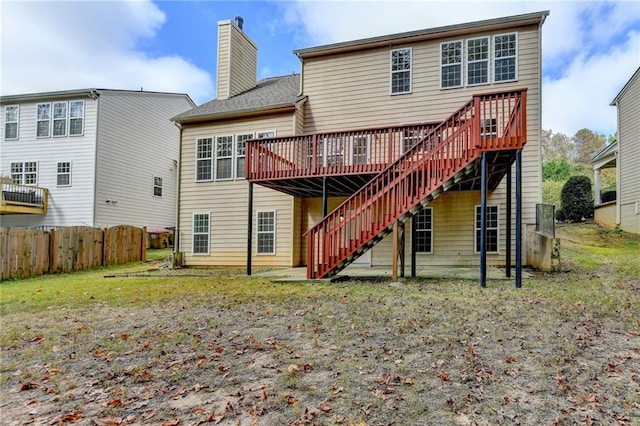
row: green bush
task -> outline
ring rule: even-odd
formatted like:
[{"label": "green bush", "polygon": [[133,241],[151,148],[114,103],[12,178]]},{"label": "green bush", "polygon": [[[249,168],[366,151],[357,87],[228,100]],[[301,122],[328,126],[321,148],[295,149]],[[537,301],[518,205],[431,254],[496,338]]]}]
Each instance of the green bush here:
[{"label": "green bush", "polygon": [[557,212],[556,219],[571,222],[579,222],[586,219],[592,219],[594,205],[591,190],[591,182],[589,178],[585,176],[571,176],[563,186],[561,192],[561,209]]}]

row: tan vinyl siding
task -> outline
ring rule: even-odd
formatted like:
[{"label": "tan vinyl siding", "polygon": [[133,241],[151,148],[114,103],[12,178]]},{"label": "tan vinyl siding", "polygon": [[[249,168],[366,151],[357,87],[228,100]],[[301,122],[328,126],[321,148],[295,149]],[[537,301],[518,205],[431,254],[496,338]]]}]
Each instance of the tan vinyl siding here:
[{"label": "tan vinyl siding", "polygon": [[637,72],[634,77],[618,100],[618,139],[619,161],[618,159],[620,192],[617,197],[620,205],[620,225],[622,229],[632,232],[640,233],[640,215],[636,213],[636,203],[640,203],[640,169],[638,165],[640,161],[640,73]]},{"label": "tan vinyl siding", "polygon": [[[344,129],[439,120],[443,120],[470,99],[472,94],[527,87],[527,109],[528,141],[523,153],[523,224],[535,223],[535,204],[541,202],[540,139],[540,43],[538,25],[496,32],[479,32],[467,35],[406,45],[394,45],[393,48],[412,48],[412,94],[390,95],[390,73],[389,48],[379,48],[358,52],[306,59],[303,64],[304,94],[309,97],[305,105],[305,133],[338,129]],[[518,37],[517,82],[493,83],[460,88],[440,89],[440,42],[462,40],[484,36],[490,36],[491,49],[493,49],[493,35],[516,32]],[[504,200],[504,181],[493,195],[500,200]],[[471,233],[461,233],[472,250],[473,237]],[[373,255],[374,265],[379,256],[376,248]],[[502,213],[505,209],[504,201],[498,204]],[[389,238],[381,244],[391,244]],[[470,217],[468,226],[474,226]],[[490,75],[494,64],[490,63]],[[463,76],[466,71],[466,65],[463,69]],[[460,208],[468,205],[463,202]]]},{"label": "tan vinyl siding", "polygon": [[229,96],[229,81],[230,43],[230,23],[218,26],[218,44],[217,67],[217,99],[227,99]]},{"label": "tan vinyl siding", "polygon": [[296,135],[304,134],[304,118],[305,102],[304,100],[296,104],[295,116],[294,131]]},{"label": "tan vinyl siding", "polygon": [[230,55],[231,55],[229,75],[229,97],[232,97],[247,90],[252,88],[256,85],[257,63],[257,48],[248,38],[246,34],[235,25],[230,24],[231,30],[231,36]]},{"label": "tan vinyl siding", "polygon": [[[433,254],[417,254],[417,265],[424,266],[470,266],[477,265],[479,260],[479,254],[474,252],[474,233],[475,209],[480,203],[480,191],[446,192],[428,205],[432,207],[433,233]],[[501,204],[505,198],[494,193],[488,196],[488,205],[499,205],[499,211],[498,225],[499,229],[499,253],[487,253],[488,264],[494,266],[503,266],[506,252],[506,210]],[[390,266],[392,261],[392,239],[391,234],[373,249],[372,266]],[[406,221],[406,233],[405,260],[407,269],[411,263],[410,253],[411,241],[411,221]],[[515,245],[512,241],[512,260],[514,256]],[[512,236],[513,232],[513,219],[512,221]]]},{"label": "tan vinyl siding", "polygon": [[[195,182],[196,139],[200,138],[242,134],[249,132],[276,131],[278,136],[291,135],[293,126],[293,113],[288,113],[254,118],[199,125],[185,125],[183,132],[183,145],[181,155],[181,174],[179,250],[185,253],[185,264],[190,265],[217,266],[222,265],[245,265],[247,254],[247,229],[248,183],[242,179],[214,182]],[[292,266],[298,263],[296,249],[292,242],[294,238],[299,238],[299,219],[294,218],[294,212],[300,209],[293,197],[254,184],[253,231],[252,241],[253,253],[253,266]],[[256,211],[276,211],[276,255],[256,255]],[[210,229],[210,254],[206,256],[192,254],[192,216],[194,212],[202,213],[211,212]]]},{"label": "tan vinyl siding", "polygon": [[618,139],[619,137],[620,179],[621,193],[619,196],[620,203],[625,204],[637,201],[640,201],[640,167],[637,166],[640,164],[640,73],[629,85],[618,101],[619,129]]},{"label": "tan vinyl siding", "polygon": [[293,227],[292,228],[293,232],[292,251],[292,266],[298,266],[306,263],[306,251],[302,252],[302,236],[303,232],[302,222],[303,200],[298,197],[292,197],[293,223],[292,221]]}]

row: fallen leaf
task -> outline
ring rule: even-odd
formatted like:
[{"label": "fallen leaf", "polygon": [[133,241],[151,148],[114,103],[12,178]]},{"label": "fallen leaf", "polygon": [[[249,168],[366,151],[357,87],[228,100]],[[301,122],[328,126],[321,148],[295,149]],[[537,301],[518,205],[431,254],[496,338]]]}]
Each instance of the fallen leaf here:
[{"label": "fallen leaf", "polygon": [[23,391],[35,389],[39,387],[38,383],[22,381],[19,388],[19,391]]},{"label": "fallen leaf", "polygon": [[162,426],[176,426],[180,424],[181,423],[181,419],[180,418],[177,418],[173,419],[168,422],[162,423]]},{"label": "fallen leaf", "polygon": [[43,336],[41,335],[37,335],[33,337],[30,341],[31,342],[38,342],[42,340],[43,340]]},{"label": "fallen leaf", "polygon": [[288,393],[285,397],[286,400],[289,405],[291,405],[295,404],[298,400],[296,398],[289,394]]},{"label": "fallen leaf", "polygon": [[120,337],[121,337],[122,340],[127,340],[129,338],[129,334],[127,333],[122,333]]},{"label": "fallen leaf", "polygon": [[317,408],[321,411],[325,413],[327,413],[332,410],[331,409],[328,403],[323,403]]},{"label": "fallen leaf", "polygon": [[441,380],[445,382],[449,381],[449,373],[445,371],[441,371],[437,373],[437,375]]},{"label": "fallen leaf", "polygon": [[98,419],[94,419],[93,421],[94,425],[99,426],[115,426],[123,424],[123,420],[122,418],[112,417],[106,417],[104,418]]}]

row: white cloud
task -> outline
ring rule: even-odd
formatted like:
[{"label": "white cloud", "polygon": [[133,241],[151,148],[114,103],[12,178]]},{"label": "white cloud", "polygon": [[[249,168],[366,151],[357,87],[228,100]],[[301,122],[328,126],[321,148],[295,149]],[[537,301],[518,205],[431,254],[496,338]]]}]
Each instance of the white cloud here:
[{"label": "white cloud", "polygon": [[635,1],[602,2],[586,1],[469,1],[461,2],[439,1],[409,1],[405,2],[377,1],[351,1],[333,2],[300,0],[293,3],[282,3],[286,24],[299,28],[296,36],[308,45],[324,44],[407,31],[545,10],[551,10],[543,29],[543,127],[572,135],[582,127],[605,133],[614,133],[616,124],[615,109],[608,104],[640,64],[640,50],[634,29],[640,29],[640,8]]},{"label": "white cloud", "polygon": [[195,101],[210,99],[214,93],[210,74],[177,56],[150,57],[141,53],[137,46],[154,36],[165,20],[164,14],[150,1],[80,2],[30,2],[4,1],[2,5],[2,71],[0,86],[3,95],[95,87],[104,88],[137,90],[141,88],[151,91],[166,91],[196,94]]}]

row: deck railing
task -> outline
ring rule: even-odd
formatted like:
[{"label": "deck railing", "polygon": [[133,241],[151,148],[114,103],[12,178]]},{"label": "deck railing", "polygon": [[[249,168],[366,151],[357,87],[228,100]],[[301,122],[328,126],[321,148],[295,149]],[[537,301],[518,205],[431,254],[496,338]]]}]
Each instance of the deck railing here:
[{"label": "deck railing", "polygon": [[336,175],[370,174],[379,173],[389,164],[396,160],[412,146],[433,130],[440,123],[422,123],[392,127],[360,129],[292,136],[247,140],[246,151],[246,178],[253,181]]},{"label": "deck railing", "polygon": [[525,117],[526,89],[475,96],[462,107],[415,144],[368,183],[329,214],[307,232],[307,278],[320,278],[331,275],[357,257],[365,245],[371,245],[377,236],[390,231],[390,226],[397,220],[407,215],[420,203],[445,187],[445,183],[463,171],[465,167],[478,158],[482,151],[521,149],[526,141],[526,121]]},{"label": "deck railing", "polygon": [[0,199],[1,205],[0,213],[5,214],[18,214],[22,213],[41,214],[46,214],[48,198],[48,189],[34,186],[10,183],[1,183],[1,195]]}]

